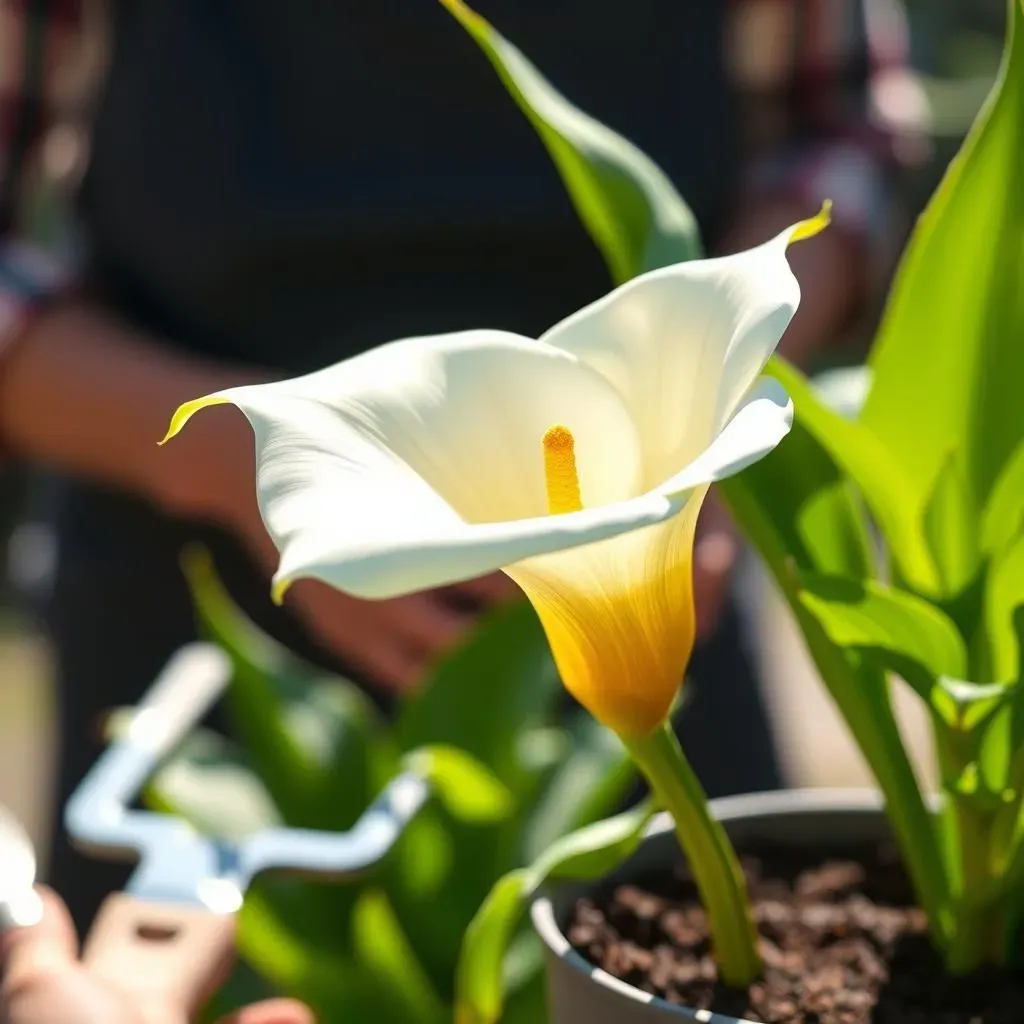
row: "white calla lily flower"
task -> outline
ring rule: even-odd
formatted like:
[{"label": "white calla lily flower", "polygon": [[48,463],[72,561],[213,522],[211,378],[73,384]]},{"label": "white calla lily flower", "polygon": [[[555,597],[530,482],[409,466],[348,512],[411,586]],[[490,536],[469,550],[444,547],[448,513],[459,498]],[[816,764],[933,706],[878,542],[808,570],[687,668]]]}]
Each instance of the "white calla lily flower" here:
[{"label": "white calla lily flower", "polygon": [[625,736],[647,735],[665,719],[686,668],[694,637],[691,562],[696,517],[709,484],[737,473],[772,450],[790,430],[793,406],[778,381],[760,375],[797,309],[800,290],[785,258],[788,244],[821,231],[829,219],[826,210],[759,247],[731,256],[670,266],[636,278],[551,329],[538,341],[491,329],[401,340],[295,380],[225,390],[185,404],[175,413],[165,442],[204,406],[232,402],[247,416],[256,436],[258,498],[264,521],[282,556],[273,584],[276,600],[296,578],[317,578],[358,597],[383,598],[465,580],[501,568],[520,584],[538,610],[566,686],[597,718]]}]

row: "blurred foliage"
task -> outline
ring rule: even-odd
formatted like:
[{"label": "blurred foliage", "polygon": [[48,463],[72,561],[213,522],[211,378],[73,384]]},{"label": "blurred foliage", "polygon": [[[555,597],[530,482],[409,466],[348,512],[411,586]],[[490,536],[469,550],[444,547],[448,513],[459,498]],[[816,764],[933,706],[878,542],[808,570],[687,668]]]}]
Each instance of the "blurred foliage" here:
[{"label": "blurred foliage", "polygon": [[[441,662],[423,690],[403,702],[392,724],[355,685],[301,661],[242,615],[221,586],[205,553],[193,550],[184,561],[203,630],[231,654],[235,676],[225,702],[235,739],[205,731],[192,736],[156,776],[146,797],[151,806],[179,813],[207,833],[239,837],[276,823],[327,830],[348,830],[388,780],[405,766],[424,771],[438,795],[408,829],[389,858],[369,875],[340,886],[276,878],[259,879],[249,892],[240,920],[241,969],[216,1001],[220,1012],[270,988],[308,1001],[322,1020],[384,1024],[433,1024],[452,1019],[456,963],[463,934],[495,881],[562,835],[617,809],[636,778],[618,741],[581,712],[570,712],[533,610],[525,602],[492,614],[464,646]],[[524,930],[506,966],[512,990],[504,1020],[526,1024],[544,1018],[539,944]],[[505,788],[470,769],[466,753],[495,774]]]}]

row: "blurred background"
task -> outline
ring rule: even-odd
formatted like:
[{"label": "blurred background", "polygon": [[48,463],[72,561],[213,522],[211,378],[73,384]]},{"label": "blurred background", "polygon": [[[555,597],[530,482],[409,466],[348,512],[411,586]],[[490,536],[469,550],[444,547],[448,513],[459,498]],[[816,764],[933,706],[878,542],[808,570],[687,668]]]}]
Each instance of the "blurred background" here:
[{"label": "blurred background", "polygon": [[[53,537],[40,524],[19,524],[26,493],[26,470],[8,462],[3,465],[0,518],[6,562],[0,614],[0,800],[27,824],[43,851],[53,777],[53,744],[51,670],[47,647],[31,618],[16,607],[11,595],[46,577],[55,555]],[[926,201],[984,98],[994,76],[1001,47],[1005,6],[1003,0],[907,0],[912,75],[890,82],[873,100],[886,117],[919,125],[903,182],[905,208],[913,215]],[[859,759],[820,688],[786,612],[757,566],[747,559],[738,580],[745,627],[756,648],[766,698],[788,783],[796,785],[862,785],[868,781]],[[830,357],[831,364],[857,361],[869,342],[874,324],[870,317],[857,325],[855,338]],[[902,702],[906,727],[922,752],[927,744],[923,720],[909,698]],[[890,0],[873,0],[881,11],[892,7]]]}]

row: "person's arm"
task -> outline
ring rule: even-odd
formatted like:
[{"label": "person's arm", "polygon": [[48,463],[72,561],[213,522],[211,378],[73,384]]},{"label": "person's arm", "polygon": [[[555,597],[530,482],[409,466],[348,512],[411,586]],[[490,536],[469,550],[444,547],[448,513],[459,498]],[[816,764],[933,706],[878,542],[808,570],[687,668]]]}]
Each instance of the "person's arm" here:
[{"label": "person's arm", "polygon": [[247,504],[255,517],[255,502],[245,498],[254,493],[251,429],[233,409],[215,407],[199,418],[173,445],[157,448],[175,409],[182,402],[225,387],[262,378],[257,370],[188,357],[122,324],[110,312],[75,299],[55,306],[36,318],[5,354],[0,381],[0,435],[11,449],[24,457],[139,494],[170,514],[202,519],[235,529],[242,528]]},{"label": "person's arm", "polygon": [[[242,415],[230,404],[204,410],[171,444],[157,448],[177,404],[223,388],[262,378],[257,370],[191,358],[118,322],[110,312],[76,300],[52,307],[36,318],[8,352],[0,376],[0,434],[14,451],[40,462],[139,494],[170,515],[216,523],[244,539],[269,577],[278,555],[261,521],[256,502],[252,430]],[[289,590],[289,600],[324,646],[384,688],[403,690],[417,684],[434,659],[459,640],[474,623],[478,609],[514,595],[516,587],[505,579],[487,578],[437,592],[415,594],[384,601],[362,601],[312,581],[301,581]]]},{"label": "person's arm", "polygon": [[898,124],[885,114],[885,104],[878,101],[905,80],[906,28],[897,5],[881,5],[859,0],[732,0],[730,62],[738,93],[746,163],[742,192],[721,248],[734,250],[758,243],[817,208],[825,198],[833,200],[833,227],[790,253],[802,290],[801,308],[781,346],[780,353],[805,366],[823,346],[833,343],[886,277],[894,251],[895,173],[913,146],[912,124]]}]

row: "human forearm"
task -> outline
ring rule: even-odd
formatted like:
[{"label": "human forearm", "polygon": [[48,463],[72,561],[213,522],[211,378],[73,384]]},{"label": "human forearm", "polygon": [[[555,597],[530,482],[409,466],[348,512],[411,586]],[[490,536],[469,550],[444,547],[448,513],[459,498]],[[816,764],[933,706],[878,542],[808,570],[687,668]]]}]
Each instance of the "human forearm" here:
[{"label": "human forearm", "polygon": [[231,385],[260,378],[259,372],[184,356],[122,324],[103,310],[84,304],[69,304],[44,313],[15,344],[0,369],[0,430],[6,443],[19,454],[85,477],[131,490],[173,513],[226,522],[244,514],[240,506],[252,493],[252,445],[248,426],[232,409],[211,409],[188,435],[165,449],[156,448],[174,409],[183,401]]}]

